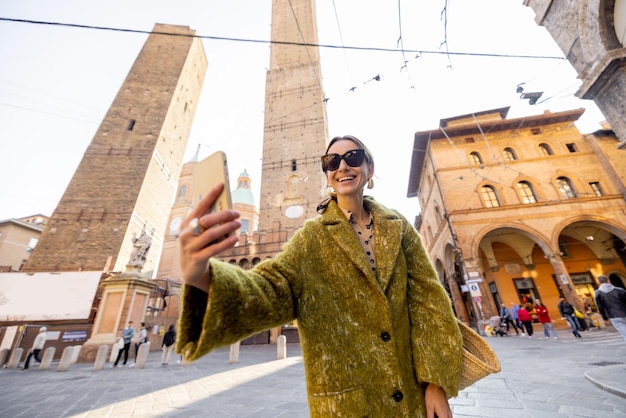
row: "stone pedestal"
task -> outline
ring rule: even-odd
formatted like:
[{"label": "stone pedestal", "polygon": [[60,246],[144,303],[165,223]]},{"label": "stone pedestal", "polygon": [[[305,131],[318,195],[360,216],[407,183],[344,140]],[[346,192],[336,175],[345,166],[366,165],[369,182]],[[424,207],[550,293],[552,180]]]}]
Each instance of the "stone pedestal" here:
[{"label": "stone pedestal", "polygon": [[136,331],[144,320],[151,292],[155,289],[156,284],[144,278],[140,273],[140,268],[132,266],[127,266],[127,271],[121,274],[112,276],[102,283],[104,289],[100,305],[98,309],[90,339],[85,342],[81,350],[79,358],[79,362],[94,362],[101,345],[112,346],[120,335],[122,330],[129,321],[133,321]]}]

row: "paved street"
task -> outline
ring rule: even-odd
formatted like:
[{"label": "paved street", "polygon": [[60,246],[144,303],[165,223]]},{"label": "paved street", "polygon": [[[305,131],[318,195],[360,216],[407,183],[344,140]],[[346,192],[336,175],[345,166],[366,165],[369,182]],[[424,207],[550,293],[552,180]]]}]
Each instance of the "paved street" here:
[{"label": "paved street", "polygon": [[[304,377],[300,347],[296,344],[288,344],[288,359],[276,360],[276,346],[241,346],[239,363],[229,365],[229,349],[218,349],[192,365],[184,366],[173,361],[166,367],[160,366],[160,353],[151,353],[144,369],[108,367],[101,371],[92,371],[92,364],[74,364],[66,372],[56,372],[56,364],[48,371],[0,369],[0,417],[164,417],[308,417]],[[514,336],[488,338],[502,362],[502,372],[484,379],[451,400],[455,417],[551,417],[626,417],[626,341],[612,329],[582,332],[583,338],[578,340],[565,330],[559,331],[559,340],[545,340],[540,332],[532,339]]]}]

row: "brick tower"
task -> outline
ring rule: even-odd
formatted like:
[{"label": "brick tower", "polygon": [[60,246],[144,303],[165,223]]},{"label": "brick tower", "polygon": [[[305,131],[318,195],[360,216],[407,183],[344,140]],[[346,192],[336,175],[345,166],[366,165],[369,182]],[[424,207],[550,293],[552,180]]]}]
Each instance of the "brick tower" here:
[{"label": "brick tower", "polygon": [[151,246],[141,267],[146,271],[154,270],[160,253],[191,127],[207,66],[207,61],[201,42],[188,27],[156,24],[85,153],[76,172],[42,234],[38,244],[23,271],[27,272],[92,270],[123,271],[133,251],[133,239],[145,233],[151,236]]},{"label": "brick tower", "polygon": [[270,67],[266,75],[264,137],[260,205],[259,233],[276,230],[277,220],[289,236],[309,218],[315,217],[317,204],[322,200],[321,190],[323,185],[319,157],[324,152],[327,142],[327,124],[318,47],[294,45],[299,44],[314,45],[318,43],[314,0],[272,0],[272,21],[270,57]]}]

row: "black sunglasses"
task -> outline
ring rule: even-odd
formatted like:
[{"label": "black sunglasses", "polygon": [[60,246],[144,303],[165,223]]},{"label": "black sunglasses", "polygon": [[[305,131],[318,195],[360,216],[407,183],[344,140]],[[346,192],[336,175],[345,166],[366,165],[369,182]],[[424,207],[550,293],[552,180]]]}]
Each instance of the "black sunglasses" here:
[{"label": "black sunglasses", "polygon": [[365,159],[366,155],[364,149],[354,149],[356,150],[351,150],[342,155],[334,153],[323,155],[321,158],[323,171],[334,171],[338,169],[342,160],[345,160],[346,164],[352,167],[358,167],[362,165]]}]

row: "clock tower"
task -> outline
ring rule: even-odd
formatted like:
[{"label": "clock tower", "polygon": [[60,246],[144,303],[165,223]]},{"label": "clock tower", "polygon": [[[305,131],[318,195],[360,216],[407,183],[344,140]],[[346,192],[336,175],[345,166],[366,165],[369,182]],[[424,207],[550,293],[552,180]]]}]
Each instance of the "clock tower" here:
[{"label": "clock tower", "polygon": [[273,0],[271,34],[270,67],[266,74],[265,110],[259,228],[260,233],[274,230],[278,222],[289,238],[308,219],[317,216],[316,207],[324,197],[322,193],[323,181],[319,157],[324,153],[327,142],[327,123],[319,51],[317,46],[318,42],[314,0],[302,0],[287,2],[283,0]]}]

